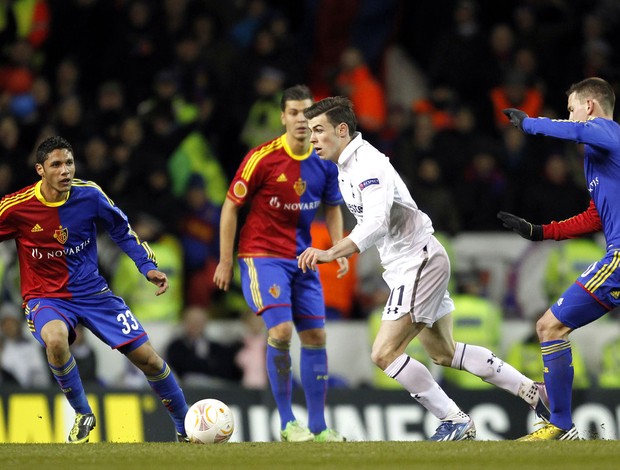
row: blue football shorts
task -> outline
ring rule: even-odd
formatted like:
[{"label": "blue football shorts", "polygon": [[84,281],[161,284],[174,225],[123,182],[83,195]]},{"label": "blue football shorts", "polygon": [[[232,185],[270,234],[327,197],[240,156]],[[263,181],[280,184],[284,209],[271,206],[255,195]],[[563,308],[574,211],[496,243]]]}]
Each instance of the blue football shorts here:
[{"label": "blue football shorts", "polygon": [[273,258],[241,258],[239,261],[243,294],[248,305],[256,314],[261,315],[268,329],[287,321],[292,321],[297,331],[319,328],[323,328],[325,324],[325,306],[322,288],[317,272],[309,270],[305,273],[300,270],[295,259]]},{"label": "blue football shorts", "polygon": [[58,298],[35,298],[28,301],[25,308],[28,325],[33,336],[45,347],[45,343],[41,337],[41,331],[44,325],[53,320],[61,320],[67,325],[69,332],[69,344],[73,343],[76,335],[74,329],[78,323],[82,324],[101,340],[113,349],[119,349],[124,355],[148,341],[148,336],[143,328],[124,301],[107,290],[101,293],[87,297],[66,299]]},{"label": "blue football shorts", "polygon": [[561,323],[573,329],[577,329],[590,323],[601,317],[611,310],[620,305],[620,250],[613,250],[608,252],[604,258],[592,264],[581,275],[560,297],[551,307],[551,311]]}]

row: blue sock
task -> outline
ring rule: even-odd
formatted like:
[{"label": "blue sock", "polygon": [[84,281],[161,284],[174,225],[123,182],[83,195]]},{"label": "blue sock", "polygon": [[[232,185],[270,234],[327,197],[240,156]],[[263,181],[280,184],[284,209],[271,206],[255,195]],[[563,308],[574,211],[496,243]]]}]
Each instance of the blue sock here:
[{"label": "blue sock", "polygon": [[286,343],[281,341],[275,341],[269,338],[267,347],[266,358],[266,365],[272,393],[278,409],[281,421],[281,429],[285,428],[287,423],[296,420],[292,410],[292,379],[290,349],[290,343]]},{"label": "blue sock", "polygon": [[53,375],[70,404],[75,411],[82,414],[92,413],[92,410],[88,402],[79,373],[75,358],[71,355],[67,363],[60,367],[56,367],[48,363]]},{"label": "blue sock", "polygon": [[551,423],[560,428],[568,431],[573,426],[571,410],[572,390],[574,371],[572,361],[572,352],[570,342],[562,340],[555,340],[541,343],[542,356],[544,367],[544,378],[551,409]]},{"label": "blue sock", "polygon": [[185,429],[184,422],[185,416],[188,410],[188,406],[184,395],[172,373],[168,365],[164,362],[162,369],[157,375],[151,376],[146,376],[149,384],[154,392],[161,400],[173,421],[178,432],[185,435]]},{"label": "blue sock", "polygon": [[300,368],[301,382],[305,393],[308,412],[308,426],[311,432],[317,434],[326,429],[326,424],[324,415],[327,390],[328,371],[327,364],[327,356],[325,347],[311,347],[306,345],[301,348]]}]

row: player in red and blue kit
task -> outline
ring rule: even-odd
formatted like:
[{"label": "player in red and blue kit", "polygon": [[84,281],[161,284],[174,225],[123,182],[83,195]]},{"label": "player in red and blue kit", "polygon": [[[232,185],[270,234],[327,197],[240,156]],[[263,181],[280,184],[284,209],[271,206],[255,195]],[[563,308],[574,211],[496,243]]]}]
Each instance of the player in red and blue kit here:
[{"label": "player in red and blue kit", "polygon": [[[220,225],[220,259],[213,280],[220,289],[228,290],[233,272],[233,252],[240,208],[248,203],[249,210],[239,236],[238,255],[244,296],[251,309],[263,318],[268,331],[266,360],[268,377],[281,420],[281,440],[286,441],[343,441],[343,436],[326,426],[324,413],[328,374],[325,344],[325,308],[320,281],[316,272],[302,273],[297,267],[296,257],[311,245],[310,226],[319,207],[323,206],[328,230],[334,243],[343,237],[342,199],[338,187],[336,166],[319,158],[309,142],[310,133],[303,110],[312,104],[312,94],[306,86],[298,85],[284,90],[281,102],[281,120],[286,129],[285,134],[250,151],[243,160],[232,182],[222,209]],[[299,423],[292,412],[292,381],[290,347],[293,328],[297,330],[301,343],[300,373],[308,410],[308,428]],[[339,276],[344,275],[348,269],[347,258],[341,258]]]},{"label": "player in red and blue kit", "polygon": [[584,169],[591,201],[587,210],[569,219],[542,225],[533,224],[512,214],[501,212],[497,215],[506,227],[531,240],[555,239],[561,240],[603,230],[608,250],[604,258],[594,263],[575,281],[537,322],[536,328],[541,345],[545,382],[551,408],[550,423],[521,439],[526,441],[579,439],[578,433],[572,421],[571,404],[573,375],[571,346],[568,337],[571,332],[596,320],[620,304],[620,198],[620,125],[613,120],[615,94],[609,83],[599,78],[588,78],[571,86],[567,92],[569,120],[553,120],[546,118],[530,118],[522,111],[515,109],[503,110],[513,124],[528,134],[549,136],[584,144]]},{"label": "player in red and blue kit", "polygon": [[49,137],[37,147],[35,168],[42,180],[15,193],[4,196],[0,202],[0,241],[15,239],[20,268],[22,294],[27,322],[34,337],[44,346],[52,373],[76,414],[75,423],[68,436],[68,443],[88,443],[90,433],[97,423],[87,399],[75,360],[68,346],[75,340],[75,328],[80,322],[105,343],[124,354],[145,374],[149,384],[165,406],[175,425],[178,441],[187,442],[184,426],[187,403],[169,367],[153,348],[145,331],[123,300],[113,294],[99,272],[96,236],[99,225],[105,229],[111,238],[135,263],[140,272],[157,287],[156,295],[163,294],[168,288],[167,275],[158,270],[154,254],[146,243],[141,241],[129,225],[126,215],[93,182],[74,179],[75,163],[71,144],[61,137]]}]

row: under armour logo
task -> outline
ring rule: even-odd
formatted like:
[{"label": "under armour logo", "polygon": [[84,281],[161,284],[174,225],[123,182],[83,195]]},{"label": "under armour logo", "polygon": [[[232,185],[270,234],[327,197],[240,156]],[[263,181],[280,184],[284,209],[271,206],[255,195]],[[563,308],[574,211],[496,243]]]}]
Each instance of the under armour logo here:
[{"label": "under armour logo", "polygon": [[388,315],[393,313],[398,315],[399,307],[393,307],[395,308],[389,307],[388,307],[386,312]]}]

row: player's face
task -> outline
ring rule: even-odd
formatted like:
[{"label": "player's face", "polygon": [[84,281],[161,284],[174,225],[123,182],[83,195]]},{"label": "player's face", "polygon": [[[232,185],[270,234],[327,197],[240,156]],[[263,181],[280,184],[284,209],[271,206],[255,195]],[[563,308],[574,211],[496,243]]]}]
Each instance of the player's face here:
[{"label": "player's face", "polygon": [[54,201],[61,200],[70,189],[75,172],[75,167],[73,155],[68,149],[55,149],[49,155],[42,165],[36,164],[37,173],[42,177],[42,190],[45,196],[50,202]]},{"label": "player's face", "polygon": [[[337,162],[340,155],[346,143],[342,134],[343,130],[333,126],[328,120],[326,114],[322,114],[308,121],[311,131],[310,142],[314,147],[317,153],[321,159]],[[339,125],[344,127],[344,124]]]},{"label": "player's face", "polygon": [[583,100],[578,97],[576,92],[573,92],[568,98],[568,103],[567,107],[569,114],[569,120],[584,122],[587,121],[590,114],[591,101],[584,99]]},{"label": "player's face", "polygon": [[312,105],[312,102],[309,98],[304,100],[294,100],[286,101],[284,110],[281,114],[281,120],[286,129],[287,133],[294,138],[300,140],[305,140],[309,137],[310,133],[308,126],[308,122],[303,113],[304,109]]}]

